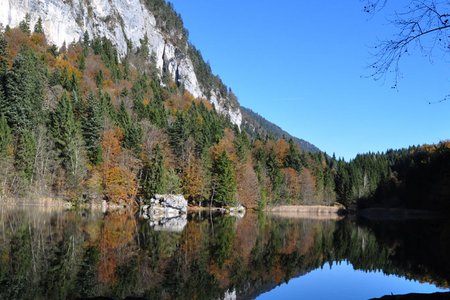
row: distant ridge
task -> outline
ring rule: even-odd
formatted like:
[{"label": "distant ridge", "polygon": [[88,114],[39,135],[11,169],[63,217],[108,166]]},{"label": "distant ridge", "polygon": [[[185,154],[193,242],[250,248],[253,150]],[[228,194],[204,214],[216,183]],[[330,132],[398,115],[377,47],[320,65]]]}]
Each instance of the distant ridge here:
[{"label": "distant ridge", "polygon": [[270,135],[276,138],[280,138],[284,136],[287,139],[292,138],[295,143],[297,143],[302,151],[316,153],[321,151],[319,148],[305,140],[293,136],[281,128],[277,125],[269,121],[257,113],[248,108],[241,106],[242,115],[243,115],[242,129],[247,132],[250,136],[254,137],[258,135],[263,136]]}]

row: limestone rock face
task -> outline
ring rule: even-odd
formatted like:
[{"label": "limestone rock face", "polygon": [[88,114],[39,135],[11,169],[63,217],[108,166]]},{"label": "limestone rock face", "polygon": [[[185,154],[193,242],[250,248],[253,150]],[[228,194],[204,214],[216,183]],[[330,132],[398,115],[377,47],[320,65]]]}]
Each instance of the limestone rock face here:
[{"label": "limestone rock face", "polygon": [[207,98],[206,94],[211,94],[208,100],[215,105],[218,112],[228,115],[231,121],[240,127],[242,120],[242,116],[239,105],[226,98],[218,98],[216,93],[207,91],[201,86],[195,73],[193,64],[187,50],[190,45],[184,45],[183,49],[179,49],[166,37],[171,34],[163,32],[158,26],[154,15],[146,7],[143,0],[0,0],[0,24],[15,27],[29,14],[32,29],[40,16],[42,20],[44,30],[50,41],[58,46],[80,40],[86,30],[91,37],[96,36],[104,36],[111,40],[118,50],[120,56],[124,57],[128,51],[127,41],[131,42],[134,49],[141,45],[140,41],[146,34],[149,40],[149,50],[156,58],[156,64],[161,73],[166,69],[176,82],[180,83],[195,97]]}]

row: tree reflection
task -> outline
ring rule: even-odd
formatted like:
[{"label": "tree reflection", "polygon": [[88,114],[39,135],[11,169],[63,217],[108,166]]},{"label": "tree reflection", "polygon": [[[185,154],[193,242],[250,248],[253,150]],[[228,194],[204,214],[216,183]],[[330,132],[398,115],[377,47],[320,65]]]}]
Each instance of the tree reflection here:
[{"label": "tree reflection", "polygon": [[46,298],[63,299],[102,296],[120,298],[128,296],[142,296],[153,299],[220,299],[226,293],[236,293],[239,298],[251,298],[284,282],[327,264],[347,260],[356,268],[367,271],[381,270],[388,274],[395,274],[422,281],[432,282],[442,287],[448,287],[450,263],[448,255],[450,248],[450,226],[444,222],[430,221],[369,223],[352,220],[331,221],[315,220],[290,220],[249,213],[244,219],[237,219],[230,217],[190,216],[190,220],[182,233],[151,230],[147,223],[138,221],[134,216],[127,213],[110,213],[106,215],[82,212],[63,212],[31,210],[2,210],[0,216],[0,299]]}]

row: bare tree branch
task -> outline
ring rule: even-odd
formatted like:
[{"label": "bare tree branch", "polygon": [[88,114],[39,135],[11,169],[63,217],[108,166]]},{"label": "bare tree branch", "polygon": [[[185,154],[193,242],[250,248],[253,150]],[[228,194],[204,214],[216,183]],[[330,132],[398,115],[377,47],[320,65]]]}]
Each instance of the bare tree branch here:
[{"label": "bare tree branch", "polygon": [[[427,57],[431,58],[435,49],[438,48],[442,50],[446,53],[450,53],[450,1],[434,0],[410,0],[402,12],[394,11],[395,18],[391,22],[397,30],[391,39],[382,40],[374,47],[375,51],[372,54],[375,60],[369,66],[371,69],[371,77],[377,80],[383,78],[388,74],[392,73],[394,77],[394,87],[396,87],[400,73],[399,64],[403,56],[409,54],[414,50],[418,50]],[[374,14],[387,7],[388,0],[364,0],[365,4],[364,9],[365,13]]]}]

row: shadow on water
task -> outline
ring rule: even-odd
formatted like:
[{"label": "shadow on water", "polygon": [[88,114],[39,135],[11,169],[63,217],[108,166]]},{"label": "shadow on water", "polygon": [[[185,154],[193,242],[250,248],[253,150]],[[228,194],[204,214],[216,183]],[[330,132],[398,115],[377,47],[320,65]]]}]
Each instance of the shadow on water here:
[{"label": "shadow on water", "polygon": [[43,211],[36,209],[2,209],[0,213],[0,299],[71,299],[101,297],[120,299],[128,297],[138,297],[148,299],[219,299],[228,298],[251,299],[293,278],[338,261],[348,261],[357,269],[366,271],[381,270],[388,274],[394,274],[448,288],[450,273],[450,227],[448,222],[434,221],[383,222],[366,222],[347,219],[330,220],[289,219],[249,213],[243,218],[201,213],[188,215],[186,223],[174,230],[156,230],[146,221],[137,219],[132,215],[117,212],[106,214],[78,211]]}]

